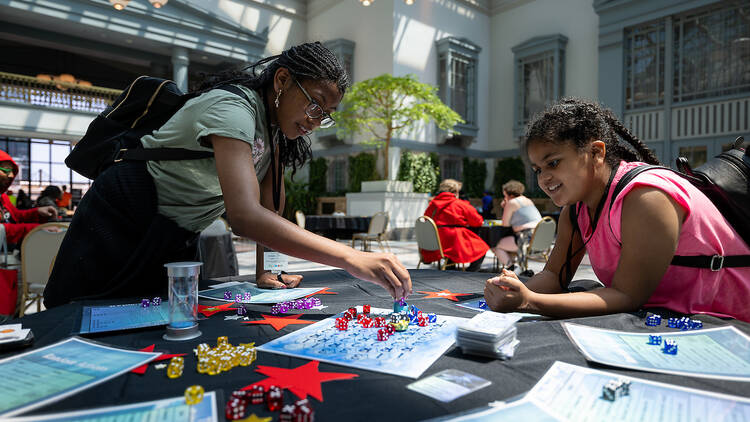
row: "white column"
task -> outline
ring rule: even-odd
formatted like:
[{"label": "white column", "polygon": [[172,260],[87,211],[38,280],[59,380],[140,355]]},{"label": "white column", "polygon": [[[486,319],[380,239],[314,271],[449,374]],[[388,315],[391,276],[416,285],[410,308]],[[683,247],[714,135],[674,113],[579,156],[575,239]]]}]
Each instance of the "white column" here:
[{"label": "white column", "polygon": [[174,47],[172,51],[172,57],[171,61],[173,66],[173,80],[183,92],[187,92],[188,86],[188,63],[189,65],[188,49],[181,47]]}]

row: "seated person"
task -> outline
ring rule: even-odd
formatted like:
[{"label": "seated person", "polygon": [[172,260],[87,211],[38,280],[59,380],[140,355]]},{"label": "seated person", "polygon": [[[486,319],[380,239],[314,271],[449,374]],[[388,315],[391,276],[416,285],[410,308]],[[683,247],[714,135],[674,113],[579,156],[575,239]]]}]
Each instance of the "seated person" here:
[{"label": "seated person", "polygon": [[58,207],[57,203],[62,197],[62,191],[56,186],[50,185],[45,188],[38,197],[36,201],[36,206],[51,206]]},{"label": "seated person", "polygon": [[[539,115],[529,125],[522,149],[527,156],[540,186],[556,205],[564,206],[559,219],[558,236],[545,268],[523,284],[512,272],[505,270],[497,277],[488,280],[485,287],[486,304],[496,312],[529,312],[553,317],[566,318],[637,311],[641,308],[664,308],[684,314],[702,313],[750,322],[750,268],[740,261],[714,269],[707,266],[687,266],[685,259],[672,263],[675,256],[713,257],[750,255],[750,248],[708,197],[689,181],[668,170],[653,170],[638,174],[614,197],[614,189],[626,172],[645,163],[659,164],[658,158],[643,142],[629,132],[613,113],[596,103],[568,97]],[[580,292],[571,292],[571,280],[586,252],[596,276],[606,287]]]},{"label": "seated person", "polygon": [[[438,228],[438,232],[445,256],[453,262],[458,263],[471,263],[467,269],[469,271],[477,271],[480,267],[485,255],[489,248],[487,244],[475,233],[468,229],[468,225],[474,227],[483,225],[483,219],[476,210],[468,201],[459,200],[458,195],[461,189],[461,183],[452,179],[444,179],[439,186],[439,194],[432,199],[424,215],[433,219]],[[439,251],[421,251],[425,262],[433,262],[439,260]]]},{"label": "seated person", "polygon": [[515,236],[507,236],[502,238],[493,249],[493,251],[502,265],[506,267],[512,265],[512,260],[509,252],[514,252],[518,251],[518,247],[521,243],[523,237],[527,236],[530,237],[532,231],[542,218],[540,213],[532,201],[523,195],[525,187],[521,182],[514,180],[510,180],[502,186],[504,198],[501,204],[503,209],[502,225],[506,227],[512,227]]},{"label": "seated person", "polygon": [[46,222],[48,218],[57,216],[57,211],[55,207],[51,206],[45,206],[23,210],[17,209],[11,202],[6,192],[14,180],[19,170],[18,166],[12,158],[5,152],[0,149],[0,192],[3,192],[0,196],[0,223],[4,225],[6,240],[9,246],[19,245],[26,234],[39,224]]},{"label": "seated person", "polygon": [[56,205],[60,208],[68,209],[71,207],[72,203],[72,195],[71,193],[67,191],[67,185],[63,185],[62,188],[61,198],[56,201]]}]

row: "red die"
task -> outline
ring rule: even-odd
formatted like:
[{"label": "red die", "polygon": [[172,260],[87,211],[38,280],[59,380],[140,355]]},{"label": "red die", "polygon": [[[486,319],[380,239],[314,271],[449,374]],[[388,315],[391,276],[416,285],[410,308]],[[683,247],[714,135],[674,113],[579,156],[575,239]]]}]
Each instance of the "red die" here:
[{"label": "red die", "polygon": [[348,320],[345,318],[336,318],[335,327],[340,331],[346,331],[348,328]]},{"label": "red die", "polygon": [[387,341],[390,335],[388,330],[386,329],[379,329],[377,335],[377,340],[380,341]]},{"label": "red die", "polygon": [[365,314],[361,313],[357,315],[357,322],[360,323],[361,323],[362,319],[368,317]]},{"label": "red die", "polygon": [[251,398],[251,392],[247,390],[236,390],[231,394],[231,398],[234,398],[239,399],[245,401],[249,401]]},{"label": "red die", "polygon": [[419,317],[418,318],[418,326],[423,327],[428,325],[428,322],[427,318],[421,316]]},{"label": "red die", "polygon": [[225,407],[225,415],[227,420],[234,420],[241,419],[245,417],[246,407],[246,401],[236,398],[231,398],[227,403]]},{"label": "red die", "polygon": [[385,318],[383,317],[375,317],[374,322],[374,327],[385,327],[386,323]]},{"label": "red die", "polygon": [[276,411],[280,409],[283,405],[283,391],[279,387],[275,386],[269,386],[268,392],[266,394],[266,401],[267,407],[269,411]]},{"label": "red die", "polygon": [[310,406],[306,399],[298,401],[295,405],[294,412],[294,422],[314,422],[314,412]]},{"label": "red die", "polygon": [[365,305],[363,305],[363,313],[369,315],[371,311],[371,305],[367,304]]},{"label": "red die", "polygon": [[295,405],[294,405],[288,404],[290,405],[285,405],[281,410],[279,418],[279,422],[293,422],[294,420],[294,415]]},{"label": "red die", "polygon": [[387,324],[385,327],[385,328],[389,335],[393,335],[395,332],[395,328],[393,324]]},{"label": "red die", "polygon": [[250,402],[253,404],[258,404],[262,403],[264,399],[265,391],[264,387],[260,385],[253,385],[250,390]]},{"label": "red die", "polygon": [[373,322],[372,318],[367,317],[363,317],[360,322],[363,328],[370,328],[373,326]]},{"label": "red die", "polygon": [[351,316],[356,317],[357,313],[356,307],[351,307],[347,310],[353,315]]},{"label": "red die", "polygon": [[347,320],[353,320],[355,316],[354,314],[353,314],[348,310],[344,312],[342,317],[346,319]]}]

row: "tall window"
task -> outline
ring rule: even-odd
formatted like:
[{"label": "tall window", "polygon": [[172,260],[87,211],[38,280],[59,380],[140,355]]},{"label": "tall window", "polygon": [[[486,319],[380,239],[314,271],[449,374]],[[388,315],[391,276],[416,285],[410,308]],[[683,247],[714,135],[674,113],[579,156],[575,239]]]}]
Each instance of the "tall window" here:
[{"label": "tall window", "polygon": [[339,157],[341,158],[336,158],[329,164],[329,192],[339,192],[347,190],[347,183],[348,161],[347,157]]},{"label": "tall window", "polygon": [[553,102],[562,96],[564,92],[564,62],[567,37],[558,34],[548,36],[536,37],[516,46],[512,50],[514,54],[515,66],[515,91],[514,133],[517,137],[522,135],[529,120],[538,112],[543,110],[545,106]]},{"label": "tall window", "polygon": [[441,179],[454,179],[460,181],[463,179],[461,175],[462,173],[462,159],[454,157],[450,157],[448,158],[443,158],[441,161]]},{"label": "tall window", "polygon": [[462,135],[471,136],[476,136],[478,130],[477,125],[477,67],[478,59],[481,48],[468,40],[448,37],[437,41],[438,59],[438,77],[440,97],[442,101],[461,116],[465,123],[455,126]]},{"label": "tall window", "polygon": [[625,92],[626,104],[626,109],[662,105],[664,101],[664,87],[665,35],[664,20],[656,23],[650,23],[626,30],[625,39],[625,47],[626,55],[625,66],[626,88]]}]

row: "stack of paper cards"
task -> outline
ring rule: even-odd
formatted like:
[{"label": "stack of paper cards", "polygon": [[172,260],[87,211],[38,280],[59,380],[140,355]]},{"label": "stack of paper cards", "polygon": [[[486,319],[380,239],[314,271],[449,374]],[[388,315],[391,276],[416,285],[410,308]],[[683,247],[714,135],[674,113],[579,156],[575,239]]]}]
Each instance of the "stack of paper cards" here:
[{"label": "stack of paper cards", "polygon": [[492,312],[487,311],[475,316],[464,324],[458,327],[456,334],[456,342],[461,348],[464,353],[486,356],[505,360],[512,357],[519,342],[516,338],[516,331],[515,323],[522,318],[517,315]]}]

